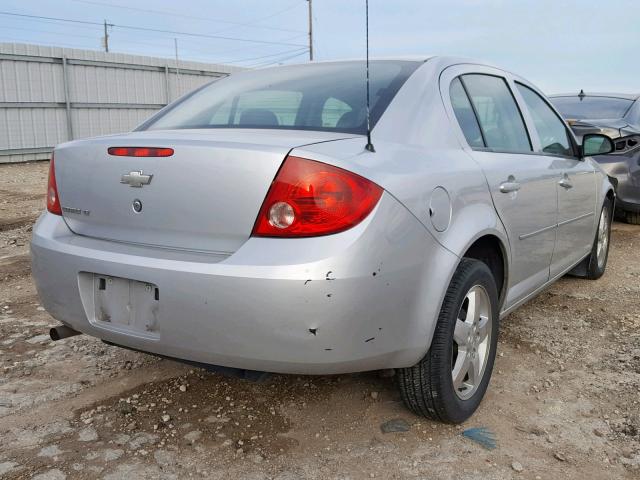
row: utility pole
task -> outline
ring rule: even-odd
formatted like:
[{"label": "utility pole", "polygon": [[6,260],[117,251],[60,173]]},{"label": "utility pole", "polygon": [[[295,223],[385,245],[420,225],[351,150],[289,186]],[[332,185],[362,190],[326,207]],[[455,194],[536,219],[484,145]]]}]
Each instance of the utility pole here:
[{"label": "utility pole", "polygon": [[176,66],[176,98],[180,96],[181,94],[180,76],[179,69],[178,45],[178,40],[174,37],[175,56]]},{"label": "utility pole", "polygon": [[108,32],[108,25],[106,19],[104,21],[104,44],[105,52],[109,53],[109,45],[108,41],[109,37]]},{"label": "utility pole", "polygon": [[307,0],[308,2],[308,13],[309,45],[309,60],[313,62],[313,33],[312,10],[312,0]]}]

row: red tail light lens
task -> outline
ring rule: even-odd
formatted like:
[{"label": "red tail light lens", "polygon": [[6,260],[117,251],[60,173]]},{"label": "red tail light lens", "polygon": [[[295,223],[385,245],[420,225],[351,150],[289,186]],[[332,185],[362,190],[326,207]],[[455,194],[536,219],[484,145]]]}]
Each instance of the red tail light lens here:
[{"label": "red tail light lens", "polygon": [[174,150],[171,148],[143,147],[111,147],[107,149],[109,154],[115,156],[144,157],[168,157],[174,155]]},{"label": "red tail light lens", "polygon": [[52,155],[49,168],[48,182],[47,195],[47,210],[51,213],[58,215],[62,215],[62,211],[57,188],[55,173],[54,158],[53,153]]},{"label": "red tail light lens", "polygon": [[285,161],[272,184],[260,211],[253,230],[253,236],[276,237],[306,237],[333,234],[346,230],[358,224],[371,212],[379,200],[383,190],[374,183],[358,175],[339,168],[315,161],[289,156]]}]

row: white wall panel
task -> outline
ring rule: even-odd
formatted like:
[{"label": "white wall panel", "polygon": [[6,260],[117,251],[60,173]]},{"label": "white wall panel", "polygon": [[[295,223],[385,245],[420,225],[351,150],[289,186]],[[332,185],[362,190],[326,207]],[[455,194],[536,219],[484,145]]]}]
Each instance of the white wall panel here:
[{"label": "white wall panel", "polygon": [[157,110],[151,109],[89,109],[79,108],[72,111],[72,116],[74,124],[75,135],[79,138],[83,138],[116,133],[121,133],[130,131],[152,115]]},{"label": "white wall panel", "polygon": [[[242,69],[231,66],[180,61],[177,73],[175,60],[124,54],[23,44],[0,43],[0,163],[46,159],[55,145],[73,139],[130,131],[154,113],[163,105],[202,85]],[[66,58],[66,84],[70,105],[67,114],[63,58]],[[73,132],[68,131],[70,121]]]},{"label": "white wall panel", "polygon": [[7,150],[50,147],[67,140],[68,136],[65,113],[64,109],[38,108],[19,109],[15,108],[0,108],[0,151]]}]

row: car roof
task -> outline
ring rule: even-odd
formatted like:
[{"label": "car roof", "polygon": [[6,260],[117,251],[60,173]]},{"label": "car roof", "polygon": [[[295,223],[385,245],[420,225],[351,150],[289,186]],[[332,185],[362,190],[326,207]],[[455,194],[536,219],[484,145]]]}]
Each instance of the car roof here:
[{"label": "car roof", "polygon": [[[411,62],[422,63],[435,60],[443,67],[459,64],[473,64],[491,67],[506,71],[505,69],[500,68],[481,60],[474,59],[463,57],[439,55],[426,55],[406,55],[380,56],[370,57],[370,62],[383,61]],[[297,63],[261,67],[250,70],[265,70],[292,67],[302,67],[319,64],[335,64],[357,62],[365,62],[365,57],[354,57],[352,58],[308,61]]]},{"label": "car roof", "polygon": [[553,94],[548,96],[549,98],[568,97],[575,97],[579,96],[590,97],[597,97],[614,98],[630,100],[634,101],[640,98],[640,94],[611,93],[592,92],[588,93],[582,91],[578,93]]}]

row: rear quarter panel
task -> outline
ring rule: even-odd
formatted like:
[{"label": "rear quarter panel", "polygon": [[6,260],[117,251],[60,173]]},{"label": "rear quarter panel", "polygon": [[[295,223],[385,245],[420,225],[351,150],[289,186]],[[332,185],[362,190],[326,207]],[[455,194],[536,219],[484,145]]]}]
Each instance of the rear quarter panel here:
[{"label": "rear quarter panel", "polygon": [[[496,235],[503,243],[508,253],[508,243],[504,228],[495,211],[486,180],[480,168],[467,151],[466,141],[452,113],[446,107],[439,86],[440,72],[450,64],[436,58],[428,61],[413,74],[399,92],[372,132],[372,139],[376,153],[366,152],[364,137],[297,148],[292,153],[298,156],[315,159],[353,171],[376,182],[402,203],[423,225],[428,232],[443,246],[460,257],[477,238],[487,234]],[[433,211],[432,195],[437,188],[445,189],[450,200],[450,220],[444,229],[436,227],[432,218],[442,213]]]},{"label": "rear quarter panel", "polygon": [[[350,170],[377,183],[404,205],[424,228],[426,235],[430,235],[442,246],[458,257],[462,257],[475,240],[485,235],[494,235],[500,240],[508,258],[509,246],[505,230],[495,211],[484,175],[477,164],[461,145],[465,141],[455,119],[450,118],[445,108],[438,84],[439,73],[444,66],[430,59],[424,66],[417,70],[400,91],[372,132],[372,139],[375,149],[374,153],[366,151],[364,137],[297,148],[292,151],[293,155],[317,160]],[[449,271],[431,272],[437,275],[442,286],[440,304],[455,269]]]}]

